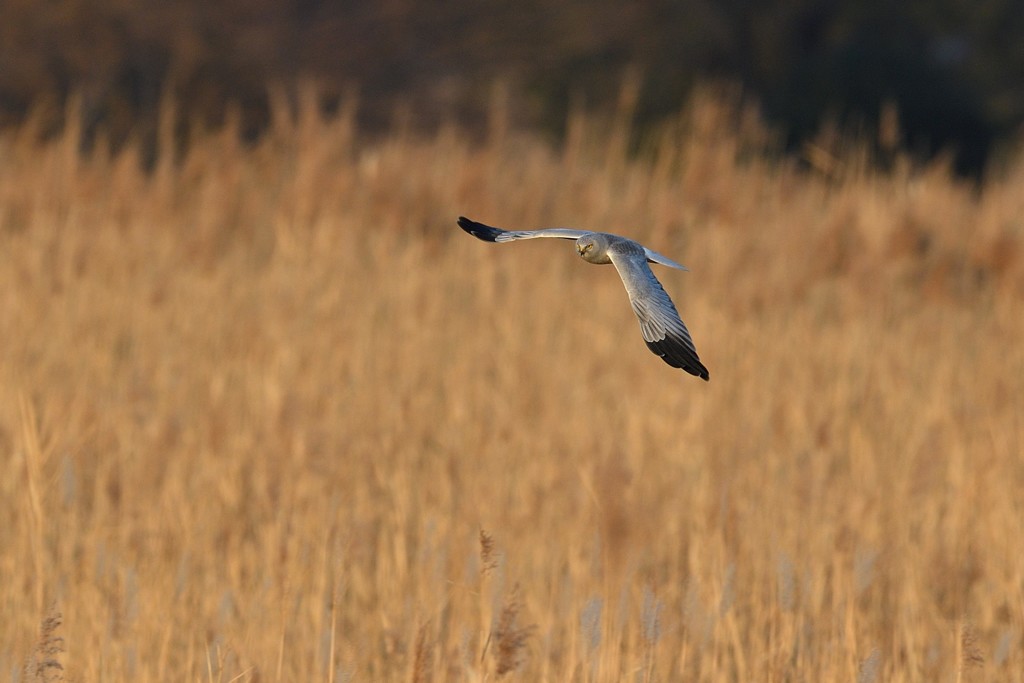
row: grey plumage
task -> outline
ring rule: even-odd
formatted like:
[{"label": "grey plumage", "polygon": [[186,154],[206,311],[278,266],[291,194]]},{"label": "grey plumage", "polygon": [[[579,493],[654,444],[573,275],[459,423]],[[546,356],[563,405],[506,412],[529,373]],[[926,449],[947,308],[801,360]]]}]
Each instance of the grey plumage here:
[{"label": "grey plumage", "polygon": [[648,261],[683,270],[685,266],[652,251],[635,241],[614,234],[559,228],[524,231],[507,231],[460,217],[457,223],[462,229],[481,240],[500,243],[510,241],[545,237],[576,240],[576,247],[580,256],[589,263],[614,265],[622,280],[641,328],[642,335],[649,349],[670,365],[706,380],[710,379],[708,371],[700,361],[690,334],[680,317],[672,301],[648,265]]}]

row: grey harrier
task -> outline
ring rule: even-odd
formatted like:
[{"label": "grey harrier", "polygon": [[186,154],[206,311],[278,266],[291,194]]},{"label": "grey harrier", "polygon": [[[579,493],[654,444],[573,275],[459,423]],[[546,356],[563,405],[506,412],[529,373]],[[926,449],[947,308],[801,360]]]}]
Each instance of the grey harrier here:
[{"label": "grey harrier", "polygon": [[572,239],[576,241],[576,250],[583,259],[594,264],[611,264],[615,266],[627,291],[633,310],[639,321],[643,337],[648,347],[672,367],[680,368],[707,381],[709,377],[708,371],[700,361],[690,334],[670,298],[647,264],[651,262],[683,270],[688,268],[646,248],[638,242],[613,234],[561,228],[555,228],[525,231],[506,231],[460,217],[457,223],[462,229],[481,240],[499,243],[523,239],[546,238]]}]

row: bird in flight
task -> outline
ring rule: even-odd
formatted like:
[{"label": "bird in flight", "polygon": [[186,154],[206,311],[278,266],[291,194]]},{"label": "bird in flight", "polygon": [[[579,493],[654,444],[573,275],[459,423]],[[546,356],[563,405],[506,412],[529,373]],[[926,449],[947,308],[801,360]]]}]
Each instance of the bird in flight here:
[{"label": "bird in flight", "polygon": [[500,243],[523,239],[554,238],[575,240],[577,253],[589,263],[614,265],[624,284],[634,312],[639,321],[643,337],[649,349],[671,366],[708,381],[709,372],[700,361],[690,334],[680,317],[672,301],[647,264],[651,262],[682,270],[689,270],[682,265],[646,248],[638,242],[613,234],[562,228],[554,228],[525,231],[508,231],[482,224],[461,216],[457,223],[463,230],[484,241]]}]

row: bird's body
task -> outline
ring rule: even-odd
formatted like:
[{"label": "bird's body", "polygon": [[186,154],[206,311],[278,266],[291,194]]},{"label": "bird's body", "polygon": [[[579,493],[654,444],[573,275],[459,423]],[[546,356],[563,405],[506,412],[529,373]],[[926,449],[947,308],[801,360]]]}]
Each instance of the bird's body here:
[{"label": "bird's body", "polygon": [[684,266],[650,250],[634,240],[608,233],[556,228],[527,231],[506,231],[460,217],[458,223],[461,228],[481,240],[500,243],[510,241],[545,237],[576,240],[577,253],[587,262],[600,265],[611,264],[615,266],[627,291],[634,312],[639,320],[642,334],[648,347],[668,364],[705,380],[709,380],[709,373],[700,361],[689,332],[683,323],[672,301],[649,267],[648,261],[687,271]]}]

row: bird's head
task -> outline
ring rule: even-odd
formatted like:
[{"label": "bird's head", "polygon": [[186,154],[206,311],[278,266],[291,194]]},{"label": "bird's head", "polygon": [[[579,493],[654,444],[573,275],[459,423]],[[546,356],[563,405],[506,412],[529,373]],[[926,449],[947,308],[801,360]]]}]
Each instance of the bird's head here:
[{"label": "bird's head", "polygon": [[605,264],[610,262],[607,253],[606,246],[601,239],[600,235],[592,234],[588,234],[580,237],[576,240],[576,249],[581,258],[591,263],[600,264]]}]

